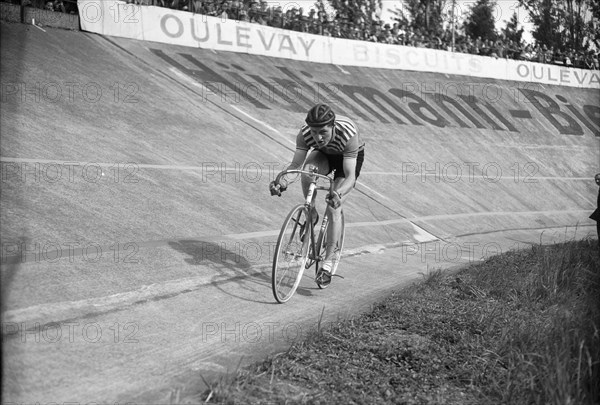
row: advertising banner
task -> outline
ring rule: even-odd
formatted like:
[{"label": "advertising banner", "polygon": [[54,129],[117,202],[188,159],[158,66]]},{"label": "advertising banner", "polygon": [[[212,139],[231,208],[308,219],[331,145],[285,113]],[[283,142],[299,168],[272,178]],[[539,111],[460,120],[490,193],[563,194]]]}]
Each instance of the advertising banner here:
[{"label": "advertising banner", "polygon": [[301,61],[341,65],[428,72],[506,80],[587,88],[600,88],[600,77],[598,71],[576,69],[552,65],[459,53],[454,53],[441,50],[394,45],[336,38],[280,29],[262,25],[152,6],[141,6],[113,0],[78,0],[81,25],[83,30],[99,34],[199,48],[291,59]]}]

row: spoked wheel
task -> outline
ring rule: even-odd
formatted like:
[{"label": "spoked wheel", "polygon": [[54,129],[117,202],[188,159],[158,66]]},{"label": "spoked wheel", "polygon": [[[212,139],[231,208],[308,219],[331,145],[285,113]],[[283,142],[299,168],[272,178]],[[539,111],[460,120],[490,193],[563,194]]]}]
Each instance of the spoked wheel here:
[{"label": "spoked wheel", "polygon": [[[320,233],[317,243],[318,259],[315,271],[317,272],[320,267],[320,263],[326,258],[327,240],[327,235],[331,225],[331,221],[327,218],[324,231]],[[331,276],[335,275],[342,255],[345,235],[345,222],[344,213],[342,210],[341,215],[341,227],[340,238],[338,244],[338,249],[333,254],[332,261]],[[317,285],[322,289],[327,288],[329,284],[323,285],[317,279]]]},{"label": "spoked wheel", "polygon": [[280,303],[288,301],[294,294],[301,280],[308,258],[310,237],[307,230],[307,235],[301,241],[301,232],[307,218],[307,209],[302,205],[298,205],[289,213],[281,229],[277,242],[274,255],[272,273],[272,288],[275,299]]}]

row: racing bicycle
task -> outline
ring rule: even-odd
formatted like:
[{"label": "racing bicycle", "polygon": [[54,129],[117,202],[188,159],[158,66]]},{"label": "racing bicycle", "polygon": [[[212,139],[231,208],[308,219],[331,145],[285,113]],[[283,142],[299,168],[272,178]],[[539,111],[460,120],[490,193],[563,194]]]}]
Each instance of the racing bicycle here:
[{"label": "racing bicycle", "polygon": [[[324,283],[317,276],[320,263],[325,259],[327,235],[329,219],[325,212],[317,237],[315,230],[318,217],[313,218],[314,206],[313,195],[318,190],[327,190],[329,195],[333,192],[334,182],[333,177],[319,174],[315,168],[311,171],[295,169],[286,170],[280,173],[275,180],[276,184],[280,184],[283,177],[287,175],[305,175],[312,179],[304,203],[294,206],[285,219],[278,237],[273,259],[272,274],[272,288],[273,294],[278,303],[285,303],[292,297],[299,285],[305,270],[315,264],[315,281],[320,289],[327,288],[328,283]],[[342,209],[340,238],[332,259],[331,276],[335,274],[341,258],[345,233],[345,227],[344,214]],[[329,186],[318,184],[319,180],[329,181]]]}]

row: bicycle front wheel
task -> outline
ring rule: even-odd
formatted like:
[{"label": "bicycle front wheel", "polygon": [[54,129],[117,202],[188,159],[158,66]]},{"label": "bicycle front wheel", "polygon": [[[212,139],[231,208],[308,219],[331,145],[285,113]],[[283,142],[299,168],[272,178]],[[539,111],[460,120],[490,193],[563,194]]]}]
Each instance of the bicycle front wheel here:
[{"label": "bicycle front wheel", "polygon": [[289,213],[281,229],[277,242],[274,254],[272,272],[272,288],[273,294],[278,303],[282,303],[287,302],[294,294],[301,280],[308,257],[309,252],[310,230],[307,228],[306,236],[301,240],[301,233],[307,221],[307,216],[308,212],[304,205],[298,205]]}]

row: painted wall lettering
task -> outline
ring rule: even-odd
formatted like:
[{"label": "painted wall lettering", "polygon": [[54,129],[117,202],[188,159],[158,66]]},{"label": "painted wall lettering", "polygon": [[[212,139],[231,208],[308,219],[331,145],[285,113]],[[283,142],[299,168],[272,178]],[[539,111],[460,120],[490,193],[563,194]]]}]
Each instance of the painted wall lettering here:
[{"label": "painted wall lettering", "polygon": [[[386,89],[369,86],[359,86],[351,83],[321,82],[311,73],[283,66],[275,66],[269,73],[255,74],[238,65],[200,59],[188,53],[168,55],[163,50],[151,49],[152,53],[204,86],[201,96],[203,101],[235,103],[247,102],[259,109],[281,109],[301,113],[317,102],[327,102],[337,105],[348,114],[368,122],[377,122],[390,125],[429,125],[441,128],[452,126],[485,130],[519,132],[521,124],[528,120],[543,120],[556,129],[556,134],[581,136],[587,132],[600,137],[600,107],[593,105],[579,106],[560,94],[551,96],[542,91],[540,86],[520,85],[516,89],[488,83],[443,81],[439,82],[399,82],[397,86]],[[353,78],[331,68],[330,78]],[[351,74],[361,74],[357,67]],[[320,78],[329,74],[321,72]]]},{"label": "painted wall lettering", "polygon": [[[583,130],[579,124],[572,117],[560,110],[560,106],[550,97],[540,92],[527,89],[519,89],[531,103],[539,112],[543,114],[546,119],[563,135],[583,135]],[[561,119],[565,124],[561,123]]]}]

